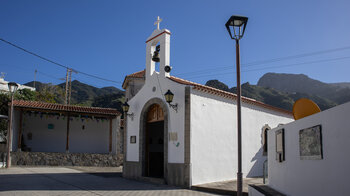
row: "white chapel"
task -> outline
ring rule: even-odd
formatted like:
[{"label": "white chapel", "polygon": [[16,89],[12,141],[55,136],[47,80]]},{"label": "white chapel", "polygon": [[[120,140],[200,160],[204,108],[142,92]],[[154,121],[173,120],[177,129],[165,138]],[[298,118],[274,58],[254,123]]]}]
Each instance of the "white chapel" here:
[{"label": "white chapel", "polygon": [[[170,50],[170,42],[171,32],[166,29],[159,29],[159,17],[156,23],[158,27],[146,40],[146,69],[132,74],[125,77],[123,87],[126,91],[127,103],[129,107],[128,111],[125,115],[124,164],[123,177],[137,179],[144,179],[155,178],[171,185],[186,187],[201,184],[235,179],[237,171],[237,127],[236,94],[231,93],[182,79],[171,75]],[[267,130],[292,121],[293,117],[291,112],[265,104],[250,98],[242,97],[242,166],[243,177],[263,176],[263,163],[266,159],[267,149]],[[168,102],[165,99],[173,96],[173,100]]]}]

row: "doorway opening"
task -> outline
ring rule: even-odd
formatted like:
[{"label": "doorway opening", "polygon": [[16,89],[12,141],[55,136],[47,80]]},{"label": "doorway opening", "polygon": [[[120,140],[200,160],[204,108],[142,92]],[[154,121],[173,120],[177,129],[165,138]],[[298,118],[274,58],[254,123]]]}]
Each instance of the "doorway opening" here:
[{"label": "doorway opening", "polygon": [[145,177],[163,178],[164,176],[164,118],[164,114],[162,108],[157,104],[153,104],[150,108],[147,114],[146,125],[145,142],[146,146],[145,153]]}]

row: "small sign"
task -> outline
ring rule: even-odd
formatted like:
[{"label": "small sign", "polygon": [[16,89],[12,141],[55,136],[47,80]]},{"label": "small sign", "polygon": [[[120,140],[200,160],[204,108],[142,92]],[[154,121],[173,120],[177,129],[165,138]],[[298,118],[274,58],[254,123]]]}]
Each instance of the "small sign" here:
[{"label": "small sign", "polygon": [[54,129],[54,124],[48,124],[48,129],[52,129],[50,130]]},{"label": "small sign", "polygon": [[131,144],[136,143],[136,136],[130,136],[130,143],[133,143]]},{"label": "small sign", "polygon": [[169,140],[172,141],[177,141],[178,140],[178,136],[177,132],[169,132]]}]

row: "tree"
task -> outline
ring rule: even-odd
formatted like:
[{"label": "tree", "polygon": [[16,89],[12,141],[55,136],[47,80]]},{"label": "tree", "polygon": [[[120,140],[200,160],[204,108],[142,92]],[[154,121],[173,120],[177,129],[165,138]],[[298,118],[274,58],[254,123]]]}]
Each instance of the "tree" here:
[{"label": "tree", "polygon": [[21,100],[32,101],[36,100],[36,95],[37,95],[36,91],[34,91],[27,89],[20,89],[15,93],[14,98],[16,100]]},{"label": "tree", "polygon": [[41,91],[37,92],[36,93],[36,101],[38,101],[50,103],[61,103],[62,101],[61,97],[65,96],[63,90],[59,87],[54,85],[48,84],[48,85],[44,87]]}]

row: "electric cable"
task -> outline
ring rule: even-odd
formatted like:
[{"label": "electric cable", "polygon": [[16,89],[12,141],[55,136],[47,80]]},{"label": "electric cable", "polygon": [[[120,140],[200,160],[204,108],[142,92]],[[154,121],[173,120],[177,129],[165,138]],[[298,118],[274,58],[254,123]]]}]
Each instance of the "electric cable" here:
[{"label": "electric cable", "polygon": [[[273,66],[261,68],[254,69],[248,70],[243,70],[240,72],[246,72],[257,71],[269,69],[276,68],[280,68],[294,66],[309,64],[320,63],[328,62],[333,61],[348,59],[350,59],[350,56],[346,56],[348,57],[342,57],[330,59],[319,60],[306,62],[290,64],[285,65]],[[223,75],[227,75],[237,73],[234,71],[230,72],[228,72],[220,74],[215,74],[205,75],[189,77],[189,79],[192,78],[196,78],[207,77]]]},{"label": "electric cable", "polygon": [[[287,60],[300,58],[312,56],[329,53],[341,51],[350,49],[350,46],[346,46],[344,47],[336,48],[332,49],[324,50],[313,52],[306,53],[294,55],[283,57],[276,58],[264,60],[256,61],[248,63],[243,63],[241,64],[242,68],[266,64],[269,63],[277,62]],[[234,68],[231,64],[231,66],[219,66],[215,68],[204,69],[194,72],[188,72],[176,74],[179,76],[186,75],[192,74],[191,75],[207,73],[211,73],[217,71],[221,71],[233,69]]]},{"label": "electric cable", "polygon": [[3,42],[8,44],[27,53],[39,58],[50,63],[54,64],[63,68],[70,69],[71,69],[75,72],[78,73],[91,77],[102,80],[115,83],[122,84],[122,82],[112,80],[103,78],[101,77],[86,73],[69,67],[65,65],[61,64],[49,59],[35,53],[21,47],[17,45],[2,38],[0,38],[0,41],[4,41]]}]

